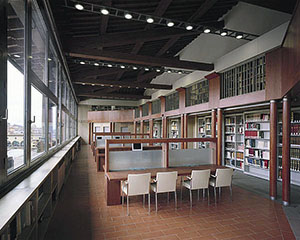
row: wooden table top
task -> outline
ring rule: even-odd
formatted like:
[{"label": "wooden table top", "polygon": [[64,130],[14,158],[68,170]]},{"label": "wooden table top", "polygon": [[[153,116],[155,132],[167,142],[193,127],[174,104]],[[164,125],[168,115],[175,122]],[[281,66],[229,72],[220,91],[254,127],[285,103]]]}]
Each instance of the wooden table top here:
[{"label": "wooden table top", "polygon": [[128,174],[134,174],[151,173],[151,177],[156,177],[157,172],[169,172],[176,171],[178,172],[178,176],[187,176],[191,174],[192,170],[200,170],[211,169],[211,173],[215,173],[216,169],[220,168],[221,169],[228,168],[224,166],[218,166],[214,164],[209,164],[207,165],[202,165],[190,167],[182,167],[162,168],[156,168],[150,169],[121,171],[110,172],[106,172],[105,174],[108,178],[110,181],[114,181],[127,180]]}]

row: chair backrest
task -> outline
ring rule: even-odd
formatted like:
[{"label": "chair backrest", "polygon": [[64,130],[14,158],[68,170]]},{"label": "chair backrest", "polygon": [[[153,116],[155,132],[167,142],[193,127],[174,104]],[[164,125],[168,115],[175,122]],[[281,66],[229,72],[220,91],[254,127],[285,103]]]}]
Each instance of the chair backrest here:
[{"label": "chair backrest", "polygon": [[208,188],[209,185],[210,173],[211,172],[210,169],[205,169],[207,170],[192,170],[191,178],[192,176],[191,184],[191,188],[194,189],[203,189]]},{"label": "chair backrest", "polygon": [[217,169],[216,172],[216,187],[222,187],[231,186],[232,181],[233,169],[229,168],[227,169]]},{"label": "chair backrest", "polygon": [[156,177],[157,183],[157,192],[171,192],[176,190],[176,184],[178,172],[176,171],[172,172],[158,172]]},{"label": "chair backrest", "polygon": [[150,173],[146,173],[144,174],[128,174],[128,196],[139,195],[148,194],[150,191],[150,183],[151,175]]}]

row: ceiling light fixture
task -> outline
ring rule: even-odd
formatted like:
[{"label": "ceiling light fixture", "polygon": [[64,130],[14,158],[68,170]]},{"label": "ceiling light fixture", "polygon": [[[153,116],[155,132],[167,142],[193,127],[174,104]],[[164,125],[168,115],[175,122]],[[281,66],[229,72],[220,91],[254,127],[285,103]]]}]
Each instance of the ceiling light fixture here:
[{"label": "ceiling light fixture", "polygon": [[109,11],[108,10],[103,8],[102,10],[101,8],[101,13],[104,15],[108,15],[109,13]]},{"label": "ceiling light fixture", "polygon": [[167,24],[168,27],[173,27],[174,26],[174,22],[170,21],[168,21]]},{"label": "ceiling light fixture", "polygon": [[237,34],[236,37],[238,39],[242,39],[243,37],[243,35],[241,34]]},{"label": "ceiling light fixture", "polygon": [[48,61],[52,61],[52,59],[50,58],[48,58]]},{"label": "ceiling light fixture", "polygon": [[160,69],[156,69],[156,72],[161,72],[161,70]]},{"label": "ceiling light fixture", "polygon": [[228,34],[226,33],[228,32],[224,31],[219,34],[222,36],[226,36]]},{"label": "ceiling light fixture", "polygon": [[126,67],[123,65],[121,65],[120,68],[124,69]]},{"label": "ceiling light fixture", "polygon": [[204,31],[204,33],[210,33],[212,31],[208,28],[207,27]]},{"label": "ceiling light fixture", "polygon": [[113,87],[113,85],[110,85],[110,87]]},{"label": "ceiling light fixture", "polygon": [[82,83],[83,87],[85,84],[86,83]]},{"label": "ceiling light fixture", "polygon": [[146,71],[147,71],[151,70],[148,68],[143,69]]},{"label": "ceiling light fixture", "polygon": [[171,73],[171,70],[168,70],[167,73]]},{"label": "ceiling light fixture", "polygon": [[150,17],[149,17],[146,19],[147,23],[151,23],[150,24],[154,22],[154,19]]},{"label": "ceiling light fixture", "polygon": [[189,31],[193,29],[193,26],[191,25],[187,25],[186,27],[187,28],[185,29]]},{"label": "ceiling light fixture", "polygon": [[132,15],[129,13],[125,13],[124,17],[129,20],[130,19],[132,19]]},{"label": "ceiling light fixture", "polygon": [[94,63],[95,66],[99,66],[99,63]]},{"label": "ceiling light fixture", "polygon": [[16,54],[14,54],[14,57],[19,58],[20,58],[20,55]]},{"label": "ceiling light fixture", "polygon": [[182,71],[178,71],[178,74],[182,74]]},{"label": "ceiling light fixture", "polygon": [[95,84],[92,84],[92,86],[95,86]]},{"label": "ceiling light fixture", "polygon": [[83,65],[86,63],[82,61],[81,62],[80,60],[80,64]]},{"label": "ceiling light fixture", "polygon": [[109,64],[106,66],[111,68],[112,66],[113,65]]},{"label": "ceiling light fixture", "polygon": [[101,83],[101,87],[104,87],[103,83],[102,85]]},{"label": "ceiling light fixture", "polygon": [[78,10],[80,10],[80,11],[84,9],[83,5],[79,4],[75,4],[75,8]]},{"label": "ceiling light fixture", "polygon": [[134,66],[133,67],[132,66],[133,70],[137,70],[138,68]]}]

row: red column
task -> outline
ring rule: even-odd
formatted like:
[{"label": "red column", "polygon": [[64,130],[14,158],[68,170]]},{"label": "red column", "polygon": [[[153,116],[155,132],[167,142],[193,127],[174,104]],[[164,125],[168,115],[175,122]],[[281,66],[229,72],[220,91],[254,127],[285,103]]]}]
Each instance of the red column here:
[{"label": "red column", "polygon": [[[144,123],[142,119],[140,122],[140,133],[143,134],[144,133]],[[142,135],[141,138],[144,138],[144,136]]]},{"label": "red column", "polygon": [[162,117],[162,136],[163,138],[167,138],[167,118],[166,117]]},{"label": "red column", "polygon": [[[133,125],[134,130],[134,134],[138,133],[137,132],[137,123],[138,122],[134,121],[134,127]],[[135,137],[136,139],[136,134]]]},{"label": "red column", "polygon": [[91,143],[91,123],[89,123],[89,146]]},{"label": "red column", "polygon": [[283,100],[283,104],[282,125],[282,197],[283,205],[285,206],[289,205],[290,201],[290,113],[290,100],[288,97],[284,97]]},{"label": "red column", "polygon": [[211,134],[212,136],[210,137],[215,138],[216,136],[216,122],[217,118],[216,117],[216,113],[215,109],[212,109],[211,116],[212,120],[211,121]]},{"label": "red column", "polygon": [[[180,128],[181,132],[181,136],[179,137],[184,138],[185,136],[185,129],[184,125],[185,127],[185,123],[184,120],[185,122],[184,114],[181,114],[180,121],[181,125],[180,123],[181,127],[180,125],[181,130]],[[182,143],[181,144],[181,149],[184,149],[185,147],[184,145],[186,144]]]},{"label": "red column", "polygon": [[[184,138],[188,138],[188,115],[186,114],[184,114]],[[186,141],[184,144],[184,149],[187,149],[188,148],[188,144]]]},{"label": "red column", "polygon": [[270,103],[270,187],[269,191],[270,197],[274,201],[277,197],[277,105],[275,100],[271,100]]},{"label": "red column", "polygon": [[219,108],[217,111],[217,120],[218,126],[217,143],[217,165],[221,166],[222,164],[222,122],[223,116],[222,109]]}]

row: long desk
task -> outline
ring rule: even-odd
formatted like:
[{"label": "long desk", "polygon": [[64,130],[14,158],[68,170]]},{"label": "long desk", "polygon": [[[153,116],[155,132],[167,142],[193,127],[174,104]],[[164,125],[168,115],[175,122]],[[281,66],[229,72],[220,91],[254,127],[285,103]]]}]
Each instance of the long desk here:
[{"label": "long desk", "polygon": [[121,192],[120,185],[121,181],[126,180],[128,176],[128,174],[132,174],[151,173],[152,178],[156,177],[157,172],[167,172],[176,171],[178,172],[178,176],[187,176],[191,174],[192,170],[201,170],[210,169],[212,174],[214,174],[217,168],[222,169],[227,168],[224,166],[219,166],[212,164],[210,165],[203,165],[191,167],[185,167],[163,168],[159,168],[140,170],[119,171],[117,172],[107,172],[105,173],[106,183],[106,201],[108,206],[113,205],[117,205],[121,204]]}]

